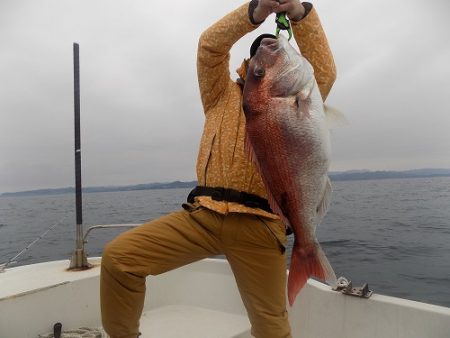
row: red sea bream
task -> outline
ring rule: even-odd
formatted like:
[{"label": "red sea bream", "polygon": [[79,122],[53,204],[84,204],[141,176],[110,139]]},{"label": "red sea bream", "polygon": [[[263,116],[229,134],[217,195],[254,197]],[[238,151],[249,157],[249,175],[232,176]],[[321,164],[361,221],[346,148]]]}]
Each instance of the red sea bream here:
[{"label": "red sea bream", "polygon": [[277,39],[265,38],[255,54],[250,60],[243,95],[243,105],[246,118],[246,145],[251,157],[258,167],[267,191],[271,208],[293,231],[295,236],[288,279],[288,298],[291,306],[309,277],[313,276],[333,284],[336,279],[335,275],[315,236],[315,229],[325,214],[330,201],[331,187],[328,175],[330,151],[329,131],[326,118],[326,111],[314,76],[313,67],[304,57],[289,44],[286,38],[281,36]]}]

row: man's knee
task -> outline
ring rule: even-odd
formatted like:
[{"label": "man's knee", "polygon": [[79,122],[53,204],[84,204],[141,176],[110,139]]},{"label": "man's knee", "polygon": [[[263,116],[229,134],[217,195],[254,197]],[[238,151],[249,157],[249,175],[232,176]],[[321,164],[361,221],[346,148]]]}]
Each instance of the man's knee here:
[{"label": "man's knee", "polygon": [[114,240],[104,246],[101,264],[101,280],[103,284],[107,284],[119,282],[120,285],[127,285],[128,288],[140,292],[145,292],[145,280],[146,274],[141,271],[142,269],[136,267],[134,260],[131,256],[130,252],[125,246],[124,248],[120,241]]},{"label": "man's knee", "polygon": [[121,240],[119,235],[119,237],[111,241],[104,246],[102,257],[101,265],[112,273],[125,272],[127,265],[128,267],[127,261],[131,258],[127,256],[131,253],[127,253],[127,248]]},{"label": "man's knee", "polygon": [[114,261],[114,257],[117,257],[117,245],[116,245],[114,240],[105,245],[103,251],[101,265],[107,267],[112,267],[114,264],[113,259]]}]

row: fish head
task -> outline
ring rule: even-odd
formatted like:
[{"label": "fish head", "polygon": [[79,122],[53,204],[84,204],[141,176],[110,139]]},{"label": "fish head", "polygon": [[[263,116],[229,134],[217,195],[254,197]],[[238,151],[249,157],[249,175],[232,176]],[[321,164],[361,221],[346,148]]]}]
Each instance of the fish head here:
[{"label": "fish head", "polygon": [[308,98],[314,86],[315,81],[313,68],[306,58],[301,55],[288,41],[284,36],[280,35],[278,39],[272,38],[267,38],[263,39],[254,56],[250,59],[243,92],[243,108],[247,119],[251,118],[267,111],[267,106],[273,102],[287,106],[292,109],[299,109],[300,100],[304,100]]}]

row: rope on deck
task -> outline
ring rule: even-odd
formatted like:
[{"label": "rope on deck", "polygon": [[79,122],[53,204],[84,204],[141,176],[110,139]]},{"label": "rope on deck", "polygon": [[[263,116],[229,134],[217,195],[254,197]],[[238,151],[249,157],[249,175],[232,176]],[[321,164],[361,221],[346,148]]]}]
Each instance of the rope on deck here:
[{"label": "rope on deck", "polygon": [[[103,329],[99,328],[83,328],[85,327],[74,330],[70,330],[62,331],[61,334],[61,338],[108,338],[109,336],[105,333]],[[38,338],[55,338],[54,333],[46,333],[48,334],[38,335]]]}]

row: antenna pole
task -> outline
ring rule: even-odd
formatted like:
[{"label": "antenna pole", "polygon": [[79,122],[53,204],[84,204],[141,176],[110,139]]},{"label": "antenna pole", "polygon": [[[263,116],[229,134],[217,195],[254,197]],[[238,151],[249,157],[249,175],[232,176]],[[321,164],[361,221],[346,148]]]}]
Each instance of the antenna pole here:
[{"label": "antenna pole", "polygon": [[70,265],[70,269],[81,269],[89,267],[84,249],[82,211],[82,196],[81,173],[81,153],[80,120],[80,83],[79,60],[79,47],[78,43],[73,43],[74,73],[74,100],[75,134],[75,182],[76,204],[76,247],[71,259]]},{"label": "antenna pole", "polygon": [[74,101],[75,141],[75,181],[76,203],[76,221],[77,225],[82,223],[82,201],[81,178],[81,158],[80,125],[80,85],[79,62],[79,45],[76,43],[73,44],[74,62]]}]

